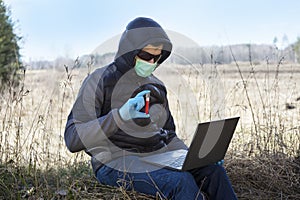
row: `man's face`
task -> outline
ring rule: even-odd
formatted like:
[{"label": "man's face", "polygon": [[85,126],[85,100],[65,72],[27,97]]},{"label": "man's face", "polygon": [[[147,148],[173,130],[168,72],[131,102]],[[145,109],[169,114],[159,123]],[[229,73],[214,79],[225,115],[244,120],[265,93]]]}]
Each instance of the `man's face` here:
[{"label": "man's face", "polygon": [[150,45],[145,46],[142,50],[142,51],[147,53],[150,55],[146,55],[146,56],[141,53],[139,57],[139,53],[137,56],[141,59],[146,61],[150,63],[154,63],[159,59],[162,52],[163,45],[155,46],[148,44]]}]

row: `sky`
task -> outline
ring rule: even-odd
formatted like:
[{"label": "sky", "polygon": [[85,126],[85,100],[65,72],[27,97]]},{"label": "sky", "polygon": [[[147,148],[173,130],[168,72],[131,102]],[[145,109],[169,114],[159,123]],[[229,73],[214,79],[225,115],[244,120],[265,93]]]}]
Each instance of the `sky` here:
[{"label": "sky", "polygon": [[15,33],[24,38],[20,42],[22,59],[26,61],[53,60],[61,56],[73,58],[91,53],[98,46],[109,39],[123,32],[128,22],[139,16],[151,17],[161,25],[164,29],[178,32],[195,41],[199,46],[222,45],[247,43],[256,44],[273,44],[274,38],[278,39],[278,46],[283,47],[288,44],[294,43],[300,35],[300,28],[299,24],[300,14],[299,10],[300,6],[300,0],[253,0],[249,1],[243,0],[155,0],[148,1],[137,0],[3,0],[11,12],[11,17],[15,24]]}]

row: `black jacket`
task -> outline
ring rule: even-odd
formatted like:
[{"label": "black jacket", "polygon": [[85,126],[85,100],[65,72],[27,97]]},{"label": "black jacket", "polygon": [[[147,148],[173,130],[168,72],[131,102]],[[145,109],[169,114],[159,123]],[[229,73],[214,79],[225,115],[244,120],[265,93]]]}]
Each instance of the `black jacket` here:
[{"label": "black jacket", "polygon": [[[129,23],[121,37],[118,50],[114,62],[102,68],[96,70],[86,78],[82,85],[77,98],[69,115],[65,131],[65,141],[68,148],[71,152],[76,152],[84,150],[92,157],[93,170],[96,171],[102,164],[124,155],[133,154],[143,156],[153,152],[177,149],[186,148],[183,142],[176,137],[174,121],[169,109],[167,97],[167,91],[163,83],[153,75],[145,78],[138,76],[134,69],[135,56],[141,49],[147,45],[156,43],[163,44],[162,56],[158,63],[161,64],[170,54],[172,45],[168,37],[162,28],[154,21],[148,18],[138,18]],[[150,119],[137,119],[125,122],[120,117],[118,110],[128,99],[134,96],[140,91],[146,89],[151,89]]]}]

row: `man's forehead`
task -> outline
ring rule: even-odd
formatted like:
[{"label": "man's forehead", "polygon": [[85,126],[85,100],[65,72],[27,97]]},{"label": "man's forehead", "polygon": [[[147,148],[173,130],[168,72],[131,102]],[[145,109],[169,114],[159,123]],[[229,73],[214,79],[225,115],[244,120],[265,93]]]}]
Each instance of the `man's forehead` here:
[{"label": "man's forehead", "polygon": [[148,49],[155,50],[162,50],[163,49],[163,45],[162,44],[158,45],[154,45],[156,46],[150,44],[146,46],[142,49],[145,50],[150,50]]}]

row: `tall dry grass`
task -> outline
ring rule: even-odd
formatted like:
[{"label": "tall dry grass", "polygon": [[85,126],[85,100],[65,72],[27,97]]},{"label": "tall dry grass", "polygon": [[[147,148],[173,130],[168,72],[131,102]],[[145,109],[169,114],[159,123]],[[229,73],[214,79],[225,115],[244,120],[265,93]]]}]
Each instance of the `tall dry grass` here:
[{"label": "tall dry grass", "polygon": [[[300,198],[298,191],[300,178],[299,179],[300,109],[300,71],[298,65],[285,63],[280,59],[279,62],[271,64],[267,62],[263,64],[243,63],[236,63],[229,65],[189,65],[183,66],[163,65],[155,73],[167,84],[170,106],[176,122],[178,135],[189,144],[191,137],[198,122],[233,116],[242,116],[225,159],[225,166],[239,199],[291,199]],[[115,198],[119,199],[150,198],[136,194],[128,194],[123,190],[115,190],[98,185],[88,164],[90,158],[83,153],[73,154],[69,153],[64,144],[63,135],[66,118],[76,97],[77,92],[84,78],[93,70],[91,65],[78,69],[75,61],[74,66],[64,66],[59,70],[30,70],[24,71],[22,84],[18,90],[9,90],[1,96],[0,113],[1,122],[0,127],[0,199],[31,198],[43,198],[47,199],[68,198]]]}]

